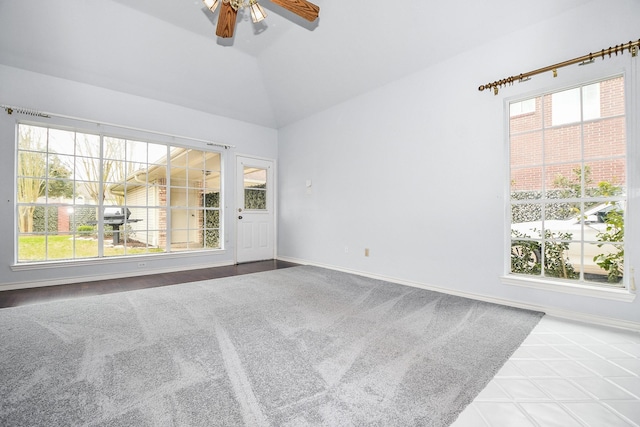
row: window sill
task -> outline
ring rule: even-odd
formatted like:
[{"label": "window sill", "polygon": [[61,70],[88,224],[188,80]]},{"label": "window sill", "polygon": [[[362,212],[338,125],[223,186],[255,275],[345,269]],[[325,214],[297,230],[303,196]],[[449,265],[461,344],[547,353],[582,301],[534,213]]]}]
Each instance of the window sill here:
[{"label": "window sill", "polygon": [[190,251],[166,253],[160,253],[152,255],[134,255],[113,257],[91,258],[76,260],[67,260],[53,261],[35,262],[14,264],[10,266],[12,271],[23,271],[67,267],[76,267],[96,265],[101,265],[116,264],[121,265],[125,262],[137,263],[142,261],[151,263],[155,260],[164,259],[177,259],[197,255],[212,255],[210,254],[221,255],[227,252],[223,249],[213,249],[204,251]]},{"label": "window sill", "polygon": [[517,286],[563,293],[624,302],[633,302],[637,295],[625,288],[608,288],[597,286],[587,285],[580,283],[574,283],[551,280],[547,280],[515,275],[507,275],[501,277],[502,284]]}]

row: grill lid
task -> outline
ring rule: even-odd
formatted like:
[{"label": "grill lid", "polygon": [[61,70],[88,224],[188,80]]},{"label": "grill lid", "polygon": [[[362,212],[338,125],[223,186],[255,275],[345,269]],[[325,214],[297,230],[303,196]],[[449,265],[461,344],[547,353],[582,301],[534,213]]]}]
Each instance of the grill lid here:
[{"label": "grill lid", "polygon": [[104,219],[128,219],[131,213],[129,209],[124,207],[116,206],[109,207],[104,207]]}]

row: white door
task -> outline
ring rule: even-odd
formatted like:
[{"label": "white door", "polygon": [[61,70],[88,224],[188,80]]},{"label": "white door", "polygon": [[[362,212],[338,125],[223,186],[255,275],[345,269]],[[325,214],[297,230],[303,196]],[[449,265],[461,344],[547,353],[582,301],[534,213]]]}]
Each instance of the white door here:
[{"label": "white door", "polygon": [[237,252],[236,263],[273,259],[275,254],[274,238],[275,234],[274,193],[274,174],[273,161],[237,156],[237,207],[236,211],[237,231],[237,240],[236,244]]}]

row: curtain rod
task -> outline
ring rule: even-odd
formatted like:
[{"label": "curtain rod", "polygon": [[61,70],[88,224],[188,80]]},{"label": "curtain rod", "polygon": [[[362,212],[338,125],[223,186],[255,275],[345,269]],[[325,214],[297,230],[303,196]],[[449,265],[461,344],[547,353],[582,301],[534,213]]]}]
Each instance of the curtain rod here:
[{"label": "curtain rod", "polygon": [[104,126],[109,126],[117,128],[147,133],[181,139],[204,143],[209,146],[215,146],[227,149],[236,147],[233,145],[223,144],[201,139],[166,133],[140,128],[103,122],[77,117],[60,114],[39,111],[27,108],[4,105],[0,105],[0,108],[3,108],[10,115],[15,112],[36,117],[49,118],[54,117],[91,123]]},{"label": "curtain rod", "polygon": [[633,58],[637,56],[640,44],[640,39],[626,43],[605,49],[603,49],[599,52],[581,56],[573,59],[549,66],[515,76],[511,76],[488,84],[479,86],[478,90],[482,91],[493,88],[494,95],[498,94],[499,88],[506,85],[511,85],[516,81],[521,82],[529,80],[532,76],[553,70],[554,77],[557,77],[557,69],[578,63],[585,65],[594,62],[597,57],[600,57],[604,60],[607,54],[610,58],[614,52],[617,57],[618,53],[623,54],[625,50],[629,50]]}]

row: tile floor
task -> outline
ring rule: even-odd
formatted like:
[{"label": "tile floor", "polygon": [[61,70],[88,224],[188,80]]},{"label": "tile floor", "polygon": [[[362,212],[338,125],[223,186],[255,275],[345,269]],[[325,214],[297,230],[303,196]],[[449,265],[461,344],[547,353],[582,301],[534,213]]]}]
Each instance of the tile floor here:
[{"label": "tile floor", "polygon": [[605,427],[640,427],[640,333],[591,325],[545,316],[497,375],[455,421],[451,427],[570,427],[574,426]]}]

